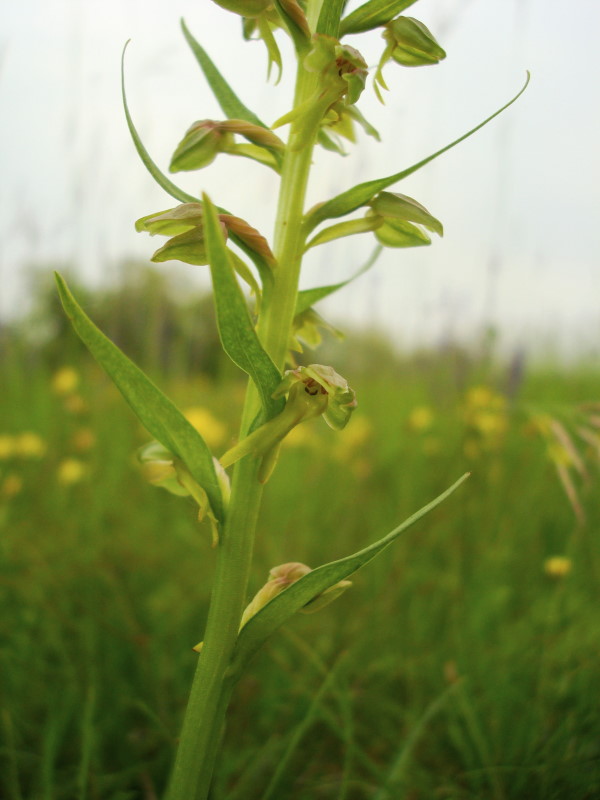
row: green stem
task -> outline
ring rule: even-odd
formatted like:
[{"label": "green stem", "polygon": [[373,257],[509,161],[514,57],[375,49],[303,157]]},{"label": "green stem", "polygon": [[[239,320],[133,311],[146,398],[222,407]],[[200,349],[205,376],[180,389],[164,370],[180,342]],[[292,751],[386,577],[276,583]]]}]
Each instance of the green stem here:
[{"label": "green stem", "polygon": [[[235,465],[228,513],[219,541],[216,567],[204,642],[190,693],[175,764],[167,796],[168,800],[205,800],[208,794],[230,692],[226,678],[246,599],[255,531],[262,495],[262,487],[257,476],[260,460],[247,456]],[[301,223],[316,131],[300,140],[293,124],[283,162],[273,249],[279,265],[275,269],[272,289],[259,321],[258,332],[264,346],[280,369],[284,367],[295,309],[304,239]],[[296,88],[295,107],[314,92],[315,78],[299,64]],[[258,410],[256,391],[249,385],[240,429],[245,432]],[[319,4],[317,0],[309,0],[309,6]]]}]

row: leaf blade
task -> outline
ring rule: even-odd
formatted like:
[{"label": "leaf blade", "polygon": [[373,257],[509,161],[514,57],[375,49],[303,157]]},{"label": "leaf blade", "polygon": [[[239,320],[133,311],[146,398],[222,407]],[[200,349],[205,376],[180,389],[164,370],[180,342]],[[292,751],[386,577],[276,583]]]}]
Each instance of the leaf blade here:
[{"label": "leaf blade", "polygon": [[351,575],[372,560],[391,544],[406,530],[446,499],[470,476],[467,472],[439,496],[412,515],[383,538],[355,553],[339,560],[323,565],[313,570],[287,588],[268,603],[254,616],[248,621],[239,634],[231,666],[232,673],[239,676],[246,664],[263,644],[265,640],[292,616],[322,592]]},{"label": "leaf blade", "polygon": [[181,459],[194,479],[206,492],[215,515],[222,522],[224,518],[224,506],[210,450],[199,433],[177,408],[123,352],[100,331],[80,307],[62,277],[55,273],[60,298],[65,311],[75,330],[91,353],[113,381],[134,413],[152,436]]},{"label": "leaf blade", "polygon": [[268,126],[240,100],[218,69],[208,54],[192,34],[182,17],[180,23],[184,36],[221,108],[228,119],[242,119],[268,129]]},{"label": "leaf blade", "polygon": [[359,208],[368,202],[379,192],[409,176],[471,136],[490,122],[515,102],[521,96],[528,86],[531,74],[527,71],[527,77],[523,86],[513,98],[476,126],[455,140],[414,165],[390,176],[361,183],[318,206],[312,212],[307,215],[305,223],[307,232],[311,231],[319,224],[327,219],[343,216]]},{"label": "leaf blade", "polygon": [[173,197],[183,203],[198,202],[198,198],[191,195],[181,189],[166,176],[162,172],[151,158],[142,141],[133,122],[129,109],[126,97],[124,71],[124,62],[126,49],[130,40],[128,40],[123,48],[121,62],[121,82],[122,98],[125,115],[129,131],[136,149],[140,158],[150,174],[161,188]]},{"label": "leaf blade", "polygon": [[263,407],[269,419],[281,410],[283,402],[280,398],[274,400],[272,396],[281,381],[281,375],[274,363],[260,343],[249,313],[244,296],[236,280],[219,222],[216,209],[208,197],[204,194],[203,199],[204,230],[206,246],[213,284],[219,334],[224,348],[232,361],[252,378],[260,395]]}]

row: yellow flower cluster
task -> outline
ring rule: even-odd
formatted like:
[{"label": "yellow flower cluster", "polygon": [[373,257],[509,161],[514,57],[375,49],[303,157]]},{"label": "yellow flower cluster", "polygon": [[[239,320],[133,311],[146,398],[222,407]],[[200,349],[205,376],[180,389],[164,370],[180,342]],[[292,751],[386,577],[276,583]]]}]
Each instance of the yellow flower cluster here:
[{"label": "yellow flower cluster", "polygon": [[555,556],[547,558],[544,562],[543,567],[545,574],[552,578],[560,578],[564,577],[570,573],[572,568],[572,563],[569,558],[562,556]]},{"label": "yellow flower cluster", "polygon": [[46,443],[43,438],[36,433],[30,431],[26,431],[15,435],[0,434],[0,460],[7,460],[15,458],[34,459],[39,459],[46,453]]},{"label": "yellow flower cluster", "polygon": [[86,402],[78,391],[81,382],[79,373],[71,366],[66,365],[59,368],[53,375],[51,379],[51,388],[54,394],[61,398],[65,409],[70,413],[75,414],[81,414],[87,410]]},{"label": "yellow flower cluster", "polygon": [[464,447],[465,455],[469,458],[474,459],[480,456],[482,452],[496,451],[501,447],[508,428],[508,420],[507,401],[505,397],[487,386],[479,385],[470,388],[466,393],[463,406],[463,417],[466,427],[466,437]]}]

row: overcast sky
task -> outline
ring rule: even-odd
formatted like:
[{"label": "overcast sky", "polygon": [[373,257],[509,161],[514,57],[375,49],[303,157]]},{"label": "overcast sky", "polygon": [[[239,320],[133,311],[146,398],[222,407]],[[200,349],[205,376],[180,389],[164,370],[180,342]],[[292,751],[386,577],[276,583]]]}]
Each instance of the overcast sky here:
[{"label": "overcast sky", "polygon": [[[320,151],[309,191],[309,205],[363,180],[384,176],[412,164],[477,124],[518,91],[529,68],[533,78],[525,96],[482,132],[394,188],[417,199],[445,224],[445,237],[428,248],[386,251],[376,268],[338,296],[322,303],[321,312],[343,326],[344,315],[363,324],[374,319],[400,343],[435,342],[450,335],[467,339],[486,323],[498,326],[507,347],[549,344],[561,350],[580,349],[598,354],[600,338],[600,156],[600,71],[597,54],[600,2],[592,0],[420,0],[408,12],[427,24],[448,53],[439,66],[414,69],[389,64],[384,72],[390,91],[381,107],[368,87],[358,105],[383,136],[381,145],[364,135],[347,158]],[[117,267],[124,257],[149,258],[157,242],[133,231],[135,218],[176,204],[151,180],[132,147],[120,103],[119,73],[122,44],[131,36],[126,75],[131,111],[147,147],[163,169],[186,128],[196,119],[222,117],[181,34],[178,21],[182,15],[244,101],[268,122],[288,110],[293,70],[289,63],[279,86],[266,83],[266,58],[262,43],[241,40],[239,19],[206,0],[145,1],[3,0],[0,36],[0,319],[26,306],[30,264],[70,263],[93,285],[117,279]],[[222,157],[204,172],[177,175],[177,182],[191,194],[206,189],[215,201],[244,217],[270,238],[277,185],[274,175],[252,162]],[[339,281],[359,267],[374,244],[366,234],[315,250],[306,265],[303,287]],[[373,65],[383,49],[379,32],[349,39]],[[190,267],[201,286],[207,271]]]}]

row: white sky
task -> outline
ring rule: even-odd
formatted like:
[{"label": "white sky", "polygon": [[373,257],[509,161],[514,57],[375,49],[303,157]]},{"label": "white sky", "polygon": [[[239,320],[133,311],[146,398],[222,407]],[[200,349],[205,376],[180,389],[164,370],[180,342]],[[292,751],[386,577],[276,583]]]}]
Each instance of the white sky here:
[{"label": "white sky", "polygon": [[[506,346],[551,345],[564,352],[577,348],[598,355],[600,338],[600,156],[600,70],[597,53],[600,18],[599,0],[420,0],[406,12],[425,22],[449,54],[440,66],[408,70],[390,62],[384,73],[391,90],[383,108],[367,89],[358,105],[383,136],[381,145],[362,135],[357,149],[346,158],[322,151],[317,157],[308,204],[323,200],[361,181],[393,173],[421,159],[479,122],[516,93],[530,68],[533,79],[525,95],[489,127],[393,189],[415,197],[445,224],[445,237],[428,248],[386,251],[373,271],[319,307],[320,312],[344,328],[344,315],[361,323],[375,320],[401,344],[433,343],[448,335],[466,339],[487,322],[499,325]],[[242,41],[238,19],[207,0],[139,1],[3,0],[0,54],[0,319],[26,306],[31,264],[70,263],[93,284],[114,279],[122,257],[148,259],[159,242],[134,232],[133,223],[138,217],[177,204],[154,184],[134,151],[121,110],[119,78],[120,54],[124,41],[131,36],[126,75],[130,108],[146,146],[162,168],[192,120],[223,117],[178,29],[181,15],[245,103],[269,122],[288,109],[293,70],[290,64],[280,85],[266,84],[266,57],[262,43]],[[213,199],[271,236],[277,183],[274,175],[252,162],[223,156],[203,172],[176,175],[176,182],[192,194],[206,189]],[[314,250],[303,276],[303,287],[339,281],[355,271],[374,246],[369,234]],[[377,62],[383,44],[378,32],[350,39],[371,65]],[[207,271],[192,267],[203,286]]]}]

